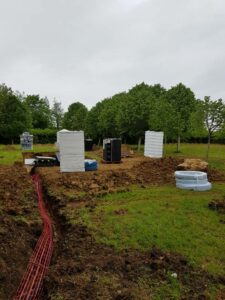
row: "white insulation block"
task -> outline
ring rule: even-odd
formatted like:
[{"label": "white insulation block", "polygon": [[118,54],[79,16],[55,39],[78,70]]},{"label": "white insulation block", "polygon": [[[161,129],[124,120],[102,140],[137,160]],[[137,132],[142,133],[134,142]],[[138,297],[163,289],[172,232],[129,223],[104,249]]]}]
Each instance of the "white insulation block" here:
[{"label": "white insulation block", "polygon": [[85,171],[85,166],[84,159],[85,155],[84,150],[84,132],[82,131],[66,131],[64,130],[57,133],[57,137],[58,145],[60,153],[60,171],[63,172],[80,172]]},{"label": "white insulation block", "polygon": [[145,139],[144,152],[144,156],[148,157],[157,158],[161,158],[163,155],[163,132],[147,131],[145,133]]}]

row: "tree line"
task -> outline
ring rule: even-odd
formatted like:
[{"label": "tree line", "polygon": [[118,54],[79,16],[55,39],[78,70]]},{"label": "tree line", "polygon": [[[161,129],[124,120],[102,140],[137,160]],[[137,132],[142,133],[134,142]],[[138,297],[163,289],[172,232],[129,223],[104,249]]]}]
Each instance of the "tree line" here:
[{"label": "tree line", "polygon": [[197,99],[191,89],[180,83],[167,90],[159,84],[149,85],[144,82],[135,86],[126,92],[122,92],[98,102],[97,104],[88,111],[85,105],[77,101],[71,104],[64,114],[61,103],[55,99],[51,108],[47,98],[42,98],[38,95],[25,95],[18,92],[15,92],[4,84],[0,85],[0,137],[13,140],[25,131],[33,129],[38,129],[42,130],[47,128],[58,129],[65,128],[71,130],[85,130],[85,136],[91,138],[100,143],[103,138],[110,137],[121,137],[123,142],[132,141],[137,141],[140,146],[145,131],[150,130],[163,131],[165,136],[165,141],[170,140],[177,140],[177,151],[180,150],[180,140],[192,137],[207,137],[209,145],[214,134],[219,132],[223,135],[225,124],[225,108],[222,99],[212,100],[208,95],[202,99]]}]

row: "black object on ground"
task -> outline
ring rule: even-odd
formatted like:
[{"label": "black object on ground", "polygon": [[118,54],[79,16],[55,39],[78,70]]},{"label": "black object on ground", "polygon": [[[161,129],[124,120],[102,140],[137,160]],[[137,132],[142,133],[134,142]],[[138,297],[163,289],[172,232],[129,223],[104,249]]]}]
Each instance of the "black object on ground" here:
[{"label": "black object on ground", "polygon": [[91,139],[85,139],[85,151],[92,151],[93,149],[93,140]]},{"label": "black object on ground", "polygon": [[117,163],[121,162],[121,139],[117,138],[111,138],[109,139],[105,139],[103,142],[103,160],[107,163]]}]

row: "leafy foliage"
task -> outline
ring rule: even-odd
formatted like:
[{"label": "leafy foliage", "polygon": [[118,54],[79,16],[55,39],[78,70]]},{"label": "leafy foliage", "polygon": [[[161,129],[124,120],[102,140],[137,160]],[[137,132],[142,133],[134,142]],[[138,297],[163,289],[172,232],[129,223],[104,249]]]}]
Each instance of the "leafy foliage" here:
[{"label": "leafy foliage", "polygon": [[219,100],[212,101],[209,96],[206,96],[202,102],[202,106],[203,118],[208,134],[208,145],[206,157],[208,158],[211,138],[214,132],[222,128],[223,125],[225,120],[225,106],[222,101],[222,99],[217,99]]},{"label": "leafy foliage", "polygon": [[196,102],[194,94],[191,90],[181,83],[178,84],[167,91],[166,96],[168,100],[172,105],[174,108],[174,118],[176,122],[176,126],[174,129],[176,134],[178,138],[177,151],[179,151],[179,148],[180,136],[188,132],[188,131],[190,124],[190,120],[191,114],[195,109],[195,102]]},{"label": "leafy foliage", "polygon": [[25,102],[27,106],[28,106],[32,116],[32,127],[34,128],[38,128],[42,129],[52,127],[52,120],[51,111],[49,107],[49,103],[47,98],[42,98],[41,99],[39,95],[29,95],[25,98]]},{"label": "leafy foliage", "polygon": [[[164,132],[165,139],[172,140],[177,139],[177,149],[179,153],[180,139],[193,141],[193,139],[205,142],[208,134],[208,139],[214,138],[218,141],[223,140],[225,129],[223,104],[221,99],[213,101],[208,96],[203,100],[196,100],[194,94],[191,89],[180,83],[167,90],[159,84],[149,85],[144,82],[136,85],[127,92],[122,92],[98,102],[89,112],[85,106],[79,102],[72,103],[68,108],[67,112],[63,113],[61,102],[54,100],[51,109],[47,98],[42,98],[38,95],[25,95],[17,91],[15,92],[4,84],[0,85],[0,137],[15,137],[24,130],[54,128],[58,130],[63,127],[72,130],[85,130],[85,136],[93,139],[98,142],[107,137],[121,137],[124,142],[134,142],[138,141],[139,146],[146,130],[159,130]],[[39,132],[35,132],[37,141],[52,141],[53,138],[50,133],[43,134]]]},{"label": "leafy foliage", "polygon": [[52,144],[56,142],[56,137],[57,129],[51,129],[45,128],[47,129],[32,129],[31,128],[30,133],[34,135],[34,143],[41,144]]},{"label": "leafy foliage", "polygon": [[63,120],[63,127],[69,130],[84,130],[87,116],[88,111],[86,107],[82,103],[78,102],[74,102],[76,103],[71,104],[68,109],[68,112],[65,113]]},{"label": "leafy foliage", "polygon": [[53,123],[55,128],[60,129],[62,127],[63,115],[64,115],[61,103],[54,99],[53,106],[51,110],[52,111]]},{"label": "leafy foliage", "polygon": [[25,104],[20,101],[13,93],[11,89],[4,85],[0,85],[0,136],[6,139],[10,139],[13,143],[14,138],[19,136],[22,132],[27,130],[31,125],[31,116]]}]

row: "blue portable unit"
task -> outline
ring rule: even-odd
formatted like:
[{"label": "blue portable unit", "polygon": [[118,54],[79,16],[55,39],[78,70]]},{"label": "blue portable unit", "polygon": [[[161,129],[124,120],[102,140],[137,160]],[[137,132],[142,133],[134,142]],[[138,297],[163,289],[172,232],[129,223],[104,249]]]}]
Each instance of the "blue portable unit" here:
[{"label": "blue portable unit", "polygon": [[85,171],[96,171],[98,169],[98,165],[96,160],[86,159],[85,160]]}]

